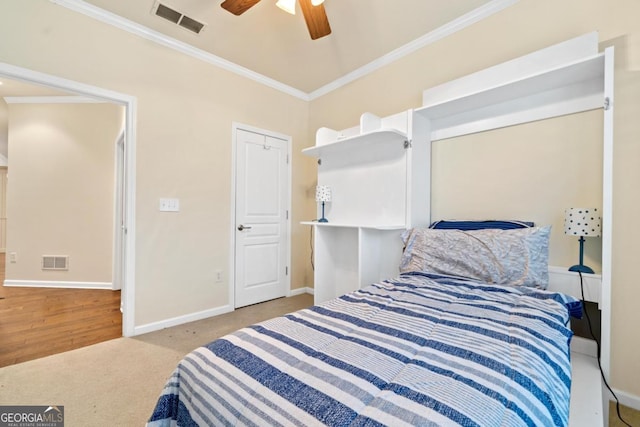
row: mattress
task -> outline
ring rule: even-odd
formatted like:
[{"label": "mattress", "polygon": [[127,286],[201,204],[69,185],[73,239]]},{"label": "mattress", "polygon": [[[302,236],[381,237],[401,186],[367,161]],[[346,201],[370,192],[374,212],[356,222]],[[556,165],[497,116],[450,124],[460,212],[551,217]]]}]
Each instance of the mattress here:
[{"label": "mattress", "polygon": [[369,286],[325,303],[244,328],[193,351],[181,361],[167,382],[147,425],[151,427],[179,425],[334,426],[437,426],[564,426],[568,424],[571,377],[569,315],[580,315],[580,302],[566,295],[529,288],[491,285],[455,277],[413,272]]}]

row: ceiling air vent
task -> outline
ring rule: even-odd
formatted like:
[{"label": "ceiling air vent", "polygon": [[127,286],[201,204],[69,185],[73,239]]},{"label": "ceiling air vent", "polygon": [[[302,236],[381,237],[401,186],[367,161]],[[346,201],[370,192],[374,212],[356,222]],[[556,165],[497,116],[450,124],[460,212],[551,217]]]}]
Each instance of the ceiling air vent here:
[{"label": "ceiling air vent", "polygon": [[68,270],[68,265],[69,255],[42,255],[42,270]]},{"label": "ceiling air vent", "polygon": [[162,3],[156,2],[152,11],[152,13],[184,28],[197,34],[198,34],[205,28],[205,24],[198,21]]}]

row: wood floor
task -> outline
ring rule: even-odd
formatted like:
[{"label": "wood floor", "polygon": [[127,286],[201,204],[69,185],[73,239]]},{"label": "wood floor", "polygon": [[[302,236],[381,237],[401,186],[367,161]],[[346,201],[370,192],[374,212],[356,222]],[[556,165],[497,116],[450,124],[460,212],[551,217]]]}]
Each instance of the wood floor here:
[{"label": "wood floor", "polygon": [[[120,291],[72,289],[3,287],[0,293],[0,367],[14,364],[82,347],[122,336],[122,316],[120,310]],[[0,284],[4,282],[5,264],[5,256],[0,252]]]}]

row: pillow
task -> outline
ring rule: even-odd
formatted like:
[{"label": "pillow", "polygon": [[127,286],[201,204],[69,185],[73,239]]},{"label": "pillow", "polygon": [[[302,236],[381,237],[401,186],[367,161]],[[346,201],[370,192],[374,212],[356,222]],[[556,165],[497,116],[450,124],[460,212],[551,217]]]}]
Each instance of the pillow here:
[{"label": "pillow", "polygon": [[405,249],[401,259],[400,268],[401,273],[416,271],[465,277],[475,279],[486,283],[513,286],[527,286],[546,289],[548,285],[548,247],[550,226],[504,230],[490,229],[465,231],[461,230],[411,229],[404,232],[402,237],[405,244]]},{"label": "pillow", "polygon": [[435,229],[450,229],[467,230],[494,229],[511,229],[532,227],[536,224],[532,222],[511,220],[489,220],[475,221],[465,220],[461,221],[457,220],[440,220],[432,223],[428,228]]}]

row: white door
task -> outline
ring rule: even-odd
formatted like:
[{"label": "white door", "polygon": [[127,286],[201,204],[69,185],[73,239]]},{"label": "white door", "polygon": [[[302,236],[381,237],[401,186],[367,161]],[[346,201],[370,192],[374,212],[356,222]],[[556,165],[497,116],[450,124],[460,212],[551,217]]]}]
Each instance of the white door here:
[{"label": "white door", "polygon": [[236,161],[235,216],[235,308],[285,296],[288,285],[288,223],[289,175],[287,162],[288,156],[288,140],[238,128],[235,137]]}]

